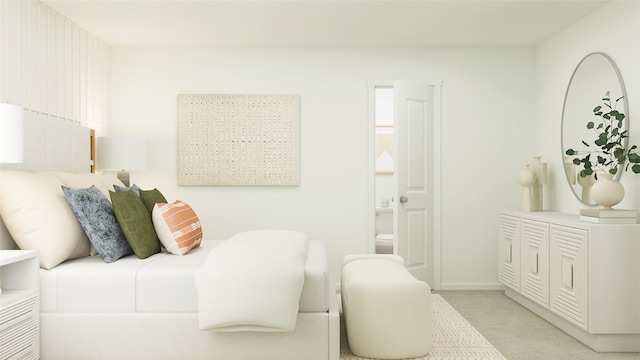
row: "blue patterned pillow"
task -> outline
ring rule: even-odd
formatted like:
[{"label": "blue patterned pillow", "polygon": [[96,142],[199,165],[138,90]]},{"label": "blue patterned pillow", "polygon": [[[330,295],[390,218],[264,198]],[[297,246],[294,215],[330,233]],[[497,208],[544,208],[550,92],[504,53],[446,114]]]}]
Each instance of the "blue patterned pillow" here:
[{"label": "blue patterned pillow", "polygon": [[115,217],[111,203],[107,198],[95,185],[85,189],[76,189],[67,187],[62,184],[62,189],[71,208],[82,228],[100,256],[108,263],[112,262],[126,255],[132,254],[133,250],[128,243]]}]

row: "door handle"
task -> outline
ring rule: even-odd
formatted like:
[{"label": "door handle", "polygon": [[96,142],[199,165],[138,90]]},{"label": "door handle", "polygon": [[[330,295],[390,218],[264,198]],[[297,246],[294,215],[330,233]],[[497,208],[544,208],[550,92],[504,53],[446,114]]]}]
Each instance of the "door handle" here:
[{"label": "door handle", "polygon": [[403,204],[407,203],[409,199],[405,196],[400,196],[399,201],[402,205]]}]

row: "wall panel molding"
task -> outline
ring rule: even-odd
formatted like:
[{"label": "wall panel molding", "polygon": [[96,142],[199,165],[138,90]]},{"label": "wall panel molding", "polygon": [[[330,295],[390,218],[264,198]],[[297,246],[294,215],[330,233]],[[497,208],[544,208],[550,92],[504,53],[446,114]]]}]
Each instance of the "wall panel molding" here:
[{"label": "wall panel molding", "polygon": [[63,16],[37,0],[27,1],[0,1],[0,102],[21,105],[28,111],[43,115],[47,118],[56,118],[94,128],[98,134],[105,133],[109,130],[108,97],[108,87],[110,72],[110,47]]}]

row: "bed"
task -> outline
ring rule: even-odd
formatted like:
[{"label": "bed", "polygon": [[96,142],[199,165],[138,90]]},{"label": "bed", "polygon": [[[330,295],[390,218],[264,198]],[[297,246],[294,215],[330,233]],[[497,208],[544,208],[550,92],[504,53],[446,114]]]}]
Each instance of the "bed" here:
[{"label": "bed", "polygon": [[291,359],[337,359],[339,351],[339,332],[336,300],[332,293],[326,267],[324,244],[320,241],[311,241],[306,266],[305,288],[302,293],[295,332],[220,332],[199,330],[196,293],[192,278],[195,271],[209,252],[222,242],[213,240],[207,241],[190,256],[178,257],[164,252],[143,260],[130,256],[108,265],[95,256],[68,261],[50,270],[41,270],[41,359]]},{"label": "bed", "polygon": [[[212,256],[232,240],[204,240],[183,256],[170,253],[167,248],[142,259],[135,254],[124,255],[110,262],[104,260],[83,232],[60,189],[61,185],[77,188],[96,186],[104,193],[120,181],[113,175],[82,174],[59,172],[25,172],[1,170],[2,187],[0,213],[9,232],[21,248],[40,250],[40,353],[42,359],[319,359],[339,359],[339,314],[332,277],[328,269],[324,241],[310,239],[304,249],[303,280],[299,294],[293,330],[237,331],[202,330],[201,306],[196,275]],[[227,292],[221,290],[218,295],[224,298]]]}]

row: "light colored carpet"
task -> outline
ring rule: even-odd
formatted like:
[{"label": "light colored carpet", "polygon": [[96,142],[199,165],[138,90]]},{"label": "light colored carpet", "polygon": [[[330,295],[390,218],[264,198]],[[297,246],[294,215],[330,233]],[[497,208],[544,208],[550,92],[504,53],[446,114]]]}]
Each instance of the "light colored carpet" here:
[{"label": "light colored carpet", "polygon": [[[428,355],[417,359],[438,360],[450,359],[455,360],[472,359],[495,360],[505,360],[505,357],[496,349],[470,324],[448,303],[439,294],[432,294],[432,310],[433,314],[432,323],[432,338],[431,349]],[[340,360],[352,360],[365,359],[353,355],[349,349],[347,335],[341,320],[341,343]]]},{"label": "light colored carpet", "polygon": [[504,295],[504,291],[490,290],[451,290],[437,292],[509,360],[640,360],[640,353],[598,353]]}]

